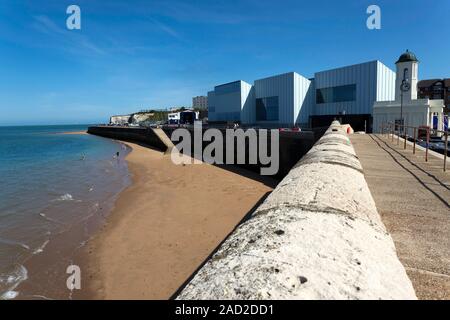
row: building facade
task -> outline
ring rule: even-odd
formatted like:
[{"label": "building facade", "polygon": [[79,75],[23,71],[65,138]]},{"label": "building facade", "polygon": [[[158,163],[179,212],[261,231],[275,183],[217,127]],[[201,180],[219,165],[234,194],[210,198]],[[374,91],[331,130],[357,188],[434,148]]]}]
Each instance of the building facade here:
[{"label": "building facade", "polygon": [[313,108],[309,114],[311,118],[311,125],[315,127],[320,126],[325,126],[335,118],[341,119],[346,123],[351,124],[354,129],[358,131],[364,130],[370,132],[372,124],[372,110],[374,101],[384,101],[393,100],[395,95],[395,73],[378,60],[344,67],[315,73],[314,81],[315,87],[315,99]]},{"label": "building facade", "polygon": [[207,96],[197,96],[192,98],[192,107],[198,109],[207,109],[208,105],[208,100]]},{"label": "building facade", "polygon": [[446,115],[450,114],[450,78],[445,79],[435,79],[423,80],[418,82],[418,97],[422,99],[439,100],[444,100],[445,107],[444,112]]},{"label": "building facade", "polygon": [[275,126],[290,127],[299,121],[300,112],[302,108],[308,100],[308,95],[311,83],[311,81],[294,72],[283,74],[262,79],[256,80],[254,84],[254,106],[249,113],[251,116],[243,119],[242,123],[249,124],[256,124],[271,127]]},{"label": "building facade", "polygon": [[376,101],[373,106],[374,132],[381,132],[381,127],[387,123],[397,123],[412,127],[427,126],[439,130],[443,130],[444,126],[444,116],[443,112],[444,106],[444,101],[440,99],[432,100],[428,98],[422,99],[418,98],[418,70],[419,62],[416,57],[412,52],[407,51],[399,57],[396,63],[396,71],[395,100],[387,101]]},{"label": "building facade", "polygon": [[241,122],[241,119],[247,119],[249,113],[254,107],[253,86],[243,81],[240,80],[216,86],[213,91],[208,92],[208,122]]},{"label": "building facade", "polygon": [[190,110],[185,110],[181,111],[175,112],[168,114],[168,124],[171,125],[188,124],[192,124],[197,120],[199,119],[199,113],[198,111]]},{"label": "building facade", "polygon": [[393,100],[395,96],[395,73],[379,61],[369,62],[315,73],[314,78],[309,79],[295,72],[291,72],[256,80],[253,86],[243,81],[237,81],[215,87],[214,91],[208,93],[209,102],[208,106],[210,122],[221,121],[241,122],[242,124],[269,127],[294,127],[327,126],[335,118],[339,118],[355,127],[356,130],[370,130],[372,122],[372,108],[375,101],[384,101]]}]

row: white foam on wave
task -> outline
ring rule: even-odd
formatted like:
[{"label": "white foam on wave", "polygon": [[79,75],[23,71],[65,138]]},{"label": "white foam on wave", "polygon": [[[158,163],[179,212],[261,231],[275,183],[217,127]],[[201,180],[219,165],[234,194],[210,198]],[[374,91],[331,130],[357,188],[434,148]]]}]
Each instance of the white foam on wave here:
[{"label": "white foam on wave", "polygon": [[22,265],[18,265],[14,271],[10,274],[6,276],[0,276],[0,283],[3,283],[9,286],[7,290],[0,295],[0,300],[8,300],[16,298],[18,296],[19,292],[15,290],[20,283],[28,279],[28,272],[26,268]]},{"label": "white foam on wave", "polygon": [[[64,225],[65,224],[61,222],[56,220],[49,217],[43,213],[39,213],[39,215],[48,221],[58,224]],[[47,231],[47,234],[50,234],[50,231]]]},{"label": "white foam on wave", "polygon": [[11,291],[13,290],[9,291],[8,291],[4,293],[1,297],[1,299],[5,300],[9,300],[13,299],[17,297],[19,293],[16,291]]},{"label": "white foam on wave", "polygon": [[60,201],[72,201],[74,200],[72,195],[68,193],[65,194],[61,196],[57,199],[55,200]]},{"label": "white foam on wave", "polygon": [[67,193],[63,195],[62,195],[56,199],[52,200],[53,201],[69,201],[82,202],[82,200],[75,200],[71,194]]},{"label": "white foam on wave", "polygon": [[44,241],[44,243],[36,249],[34,250],[33,254],[38,254],[42,252],[43,252],[43,251],[49,242],[51,240],[48,240]]}]

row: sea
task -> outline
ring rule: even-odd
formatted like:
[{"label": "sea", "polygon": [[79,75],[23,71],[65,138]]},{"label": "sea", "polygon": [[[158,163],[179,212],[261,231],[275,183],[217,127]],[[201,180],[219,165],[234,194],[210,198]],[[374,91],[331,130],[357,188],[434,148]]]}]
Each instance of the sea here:
[{"label": "sea", "polygon": [[18,126],[0,127],[0,299],[65,299],[71,297],[71,292],[66,285],[68,267],[74,264],[74,258],[105,221],[119,193],[127,187],[131,181],[125,158],[130,149],[125,145],[113,140],[86,134],[66,134],[86,130],[88,125],[69,125],[65,126]]}]

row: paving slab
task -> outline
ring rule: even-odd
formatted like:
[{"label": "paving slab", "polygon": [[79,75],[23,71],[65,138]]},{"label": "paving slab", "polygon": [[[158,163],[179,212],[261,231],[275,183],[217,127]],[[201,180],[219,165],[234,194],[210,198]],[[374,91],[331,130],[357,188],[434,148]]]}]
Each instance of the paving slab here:
[{"label": "paving slab", "polygon": [[416,149],[416,155],[412,151],[412,146],[408,145],[405,151],[402,143],[398,144],[382,135],[360,135],[356,134],[349,136],[363,168],[364,175],[376,204],[377,209],[384,223],[394,240],[397,249],[397,253],[407,272],[420,299],[450,299],[450,172],[443,172],[443,160],[431,155],[426,163],[424,151]]}]

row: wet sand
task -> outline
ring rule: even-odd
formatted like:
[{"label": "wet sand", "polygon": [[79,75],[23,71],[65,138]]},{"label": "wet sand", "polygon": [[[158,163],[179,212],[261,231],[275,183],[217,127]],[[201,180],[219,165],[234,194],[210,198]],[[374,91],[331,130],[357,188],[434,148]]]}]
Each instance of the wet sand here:
[{"label": "wet sand", "polygon": [[75,294],[73,298],[106,299],[168,299],[183,284],[235,227],[276,185],[276,181],[270,178],[261,178],[257,174],[238,169],[234,172],[206,164],[177,166],[172,163],[169,155],[136,144],[126,143],[134,149],[126,158],[132,175],[133,184],[120,194],[106,224],[88,244],[81,253],[82,265],[82,285],[84,289]]}]

